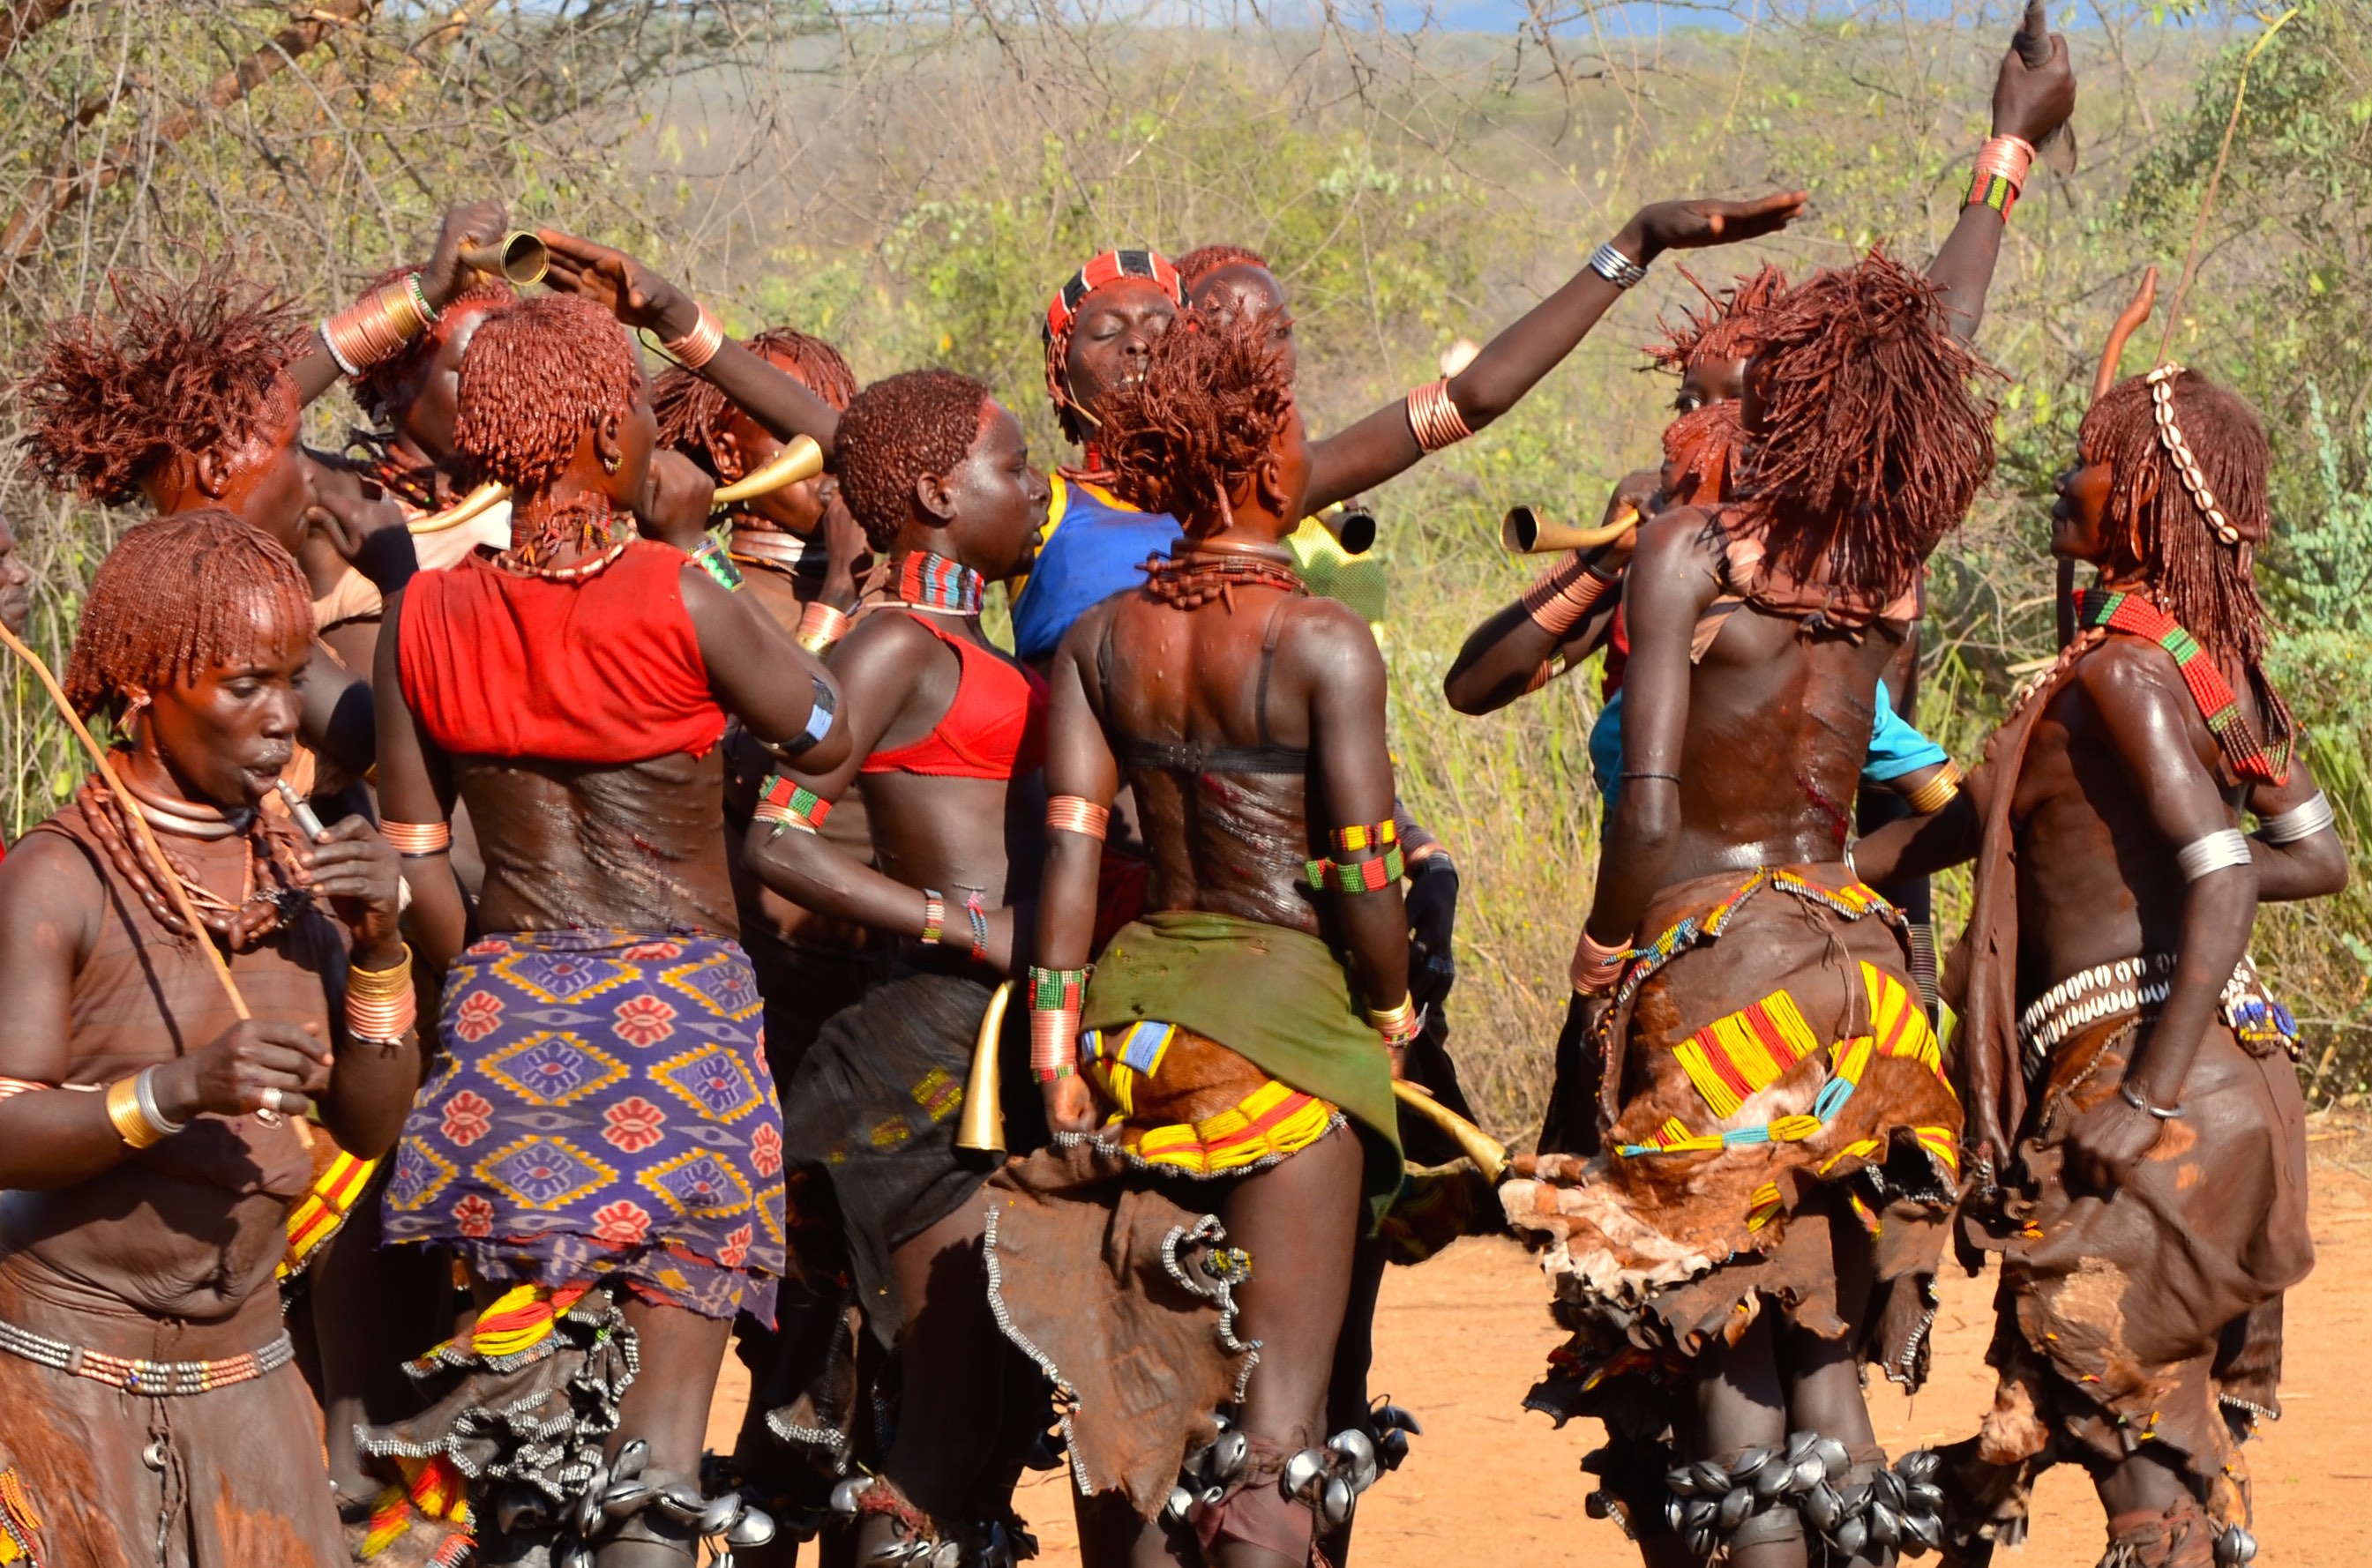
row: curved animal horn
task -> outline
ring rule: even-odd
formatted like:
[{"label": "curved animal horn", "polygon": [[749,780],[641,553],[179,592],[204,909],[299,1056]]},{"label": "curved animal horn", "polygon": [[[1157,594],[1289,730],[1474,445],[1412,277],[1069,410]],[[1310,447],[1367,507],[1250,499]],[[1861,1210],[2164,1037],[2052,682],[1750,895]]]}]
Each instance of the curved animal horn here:
[{"label": "curved animal horn", "polygon": [[2132,301],[2118,318],[2107,341],[2093,383],[2092,401],[2096,402],[2115,384],[2120,359],[2127,341],[2147,319],[2153,308],[2158,273],[2155,264],[2146,269]]}]

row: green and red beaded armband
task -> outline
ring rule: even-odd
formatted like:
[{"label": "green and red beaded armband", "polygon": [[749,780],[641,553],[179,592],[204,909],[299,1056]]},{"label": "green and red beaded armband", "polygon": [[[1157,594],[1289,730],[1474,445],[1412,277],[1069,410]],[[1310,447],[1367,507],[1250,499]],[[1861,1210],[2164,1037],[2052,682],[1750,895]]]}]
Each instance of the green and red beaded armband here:
[{"label": "green and red beaded armband", "polygon": [[833,807],[806,786],[796,784],[778,774],[768,774],[764,780],[753,816],[756,820],[773,822],[777,834],[785,827],[813,832],[819,830]]},{"label": "green and red beaded armband", "polygon": [[1334,890],[1348,896],[1376,891],[1398,882],[1405,873],[1401,849],[1395,843],[1388,847],[1380,857],[1362,862],[1346,863],[1318,858],[1305,863],[1305,876],[1308,886],[1314,891]]}]

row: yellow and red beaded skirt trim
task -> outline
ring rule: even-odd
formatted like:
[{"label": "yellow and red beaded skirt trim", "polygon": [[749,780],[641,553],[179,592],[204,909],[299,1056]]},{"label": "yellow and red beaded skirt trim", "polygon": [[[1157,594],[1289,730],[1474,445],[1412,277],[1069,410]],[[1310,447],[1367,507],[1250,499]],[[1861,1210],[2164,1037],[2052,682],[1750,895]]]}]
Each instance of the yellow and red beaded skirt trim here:
[{"label": "yellow and red beaded skirt trim", "polygon": [[1145,1020],[1124,1030],[1093,1030],[1082,1036],[1082,1068],[1116,1112],[1105,1130],[1131,1160],[1150,1167],[1202,1178],[1250,1174],[1308,1147],[1344,1121],[1337,1107],[1266,1075],[1239,1053],[1193,1032],[1165,1022]]},{"label": "yellow and red beaded skirt trim", "polygon": [[360,1200],[379,1167],[379,1160],[358,1158],[340,1149],[291,1210],[286,1222],[287,1249],[276,1274],[284,1279],[302,1272],[309,1263],[314,1253],[342,1227],[355,1202]]}]

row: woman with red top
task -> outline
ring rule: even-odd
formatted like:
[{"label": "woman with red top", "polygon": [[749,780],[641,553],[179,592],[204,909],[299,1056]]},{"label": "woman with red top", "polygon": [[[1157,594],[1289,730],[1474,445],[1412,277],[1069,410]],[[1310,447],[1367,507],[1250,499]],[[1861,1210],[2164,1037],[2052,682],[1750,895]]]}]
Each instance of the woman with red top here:
[{"label": "woman with red top", "polygon": [[[831,665],[850,704],[848,759],[831,770],[797,769],[770,781],[748,846],[751,866],[782,897],[901,939],[899,970],[827,1024],[785,1092],[787,1155],[831,1191],[844,1226],[860,1303],[875,1338],[899,1353],[901,1398],[883,1472],[856,1497],[858,1562],[884,1562],[944,1541],[992,1556],[1020,1542],[1009,1507],[1017,1462],[998,1463],[1004,1383],[1015,1370],[985,1306],[980,1188],[997,1162],[954,1144],[967,1075],[994,985],[1017,970],[1017,901],[1031,894],[1041,851],[1042,681],[992,645],[978,621],[984,587],[1022,571],[1046,494],[1016,419],[974,381],[943,371],[916,371],[874,383],[845,410],[839,426],[840,493],[889,568],[890,590],[834,652]],[[816,832],[852,783],[866,805],[872,844],[865,859],[838,849]],[[1026,1149],[1031,1098],[1017,1072],[1009,1144]]]},{"label": "woman with red top", "polygon": [[[773,1533],[763,1516],[702,1498],[696,1477],[707,1410],[731,1318],[742,1309],[765,1321],[784,1263],[781,1127],[725,864],[718,742],[730,709],[760,741],[830,766],[846,754],[835,691],[814,660],[748,599],[727,592],[676,550],[637,538],[629,512],[649,505],[654,422],[633,347],[606,313],[572,297],[543,297],[494,311],[480,327],[462,363],[455,442],[470,463],[514,491],[511,549],[416,575],[392,601],[379,647],[381,794],[389,835],[415,864],[413,919],[431,962],[448,964],[441,1027],[450,1055],[408,1119],[383,1209],[390,1243],[438,1242],[463,1256],[488,1307],[477,1328],[437,1352],[428,1413],[367,1435],[366,1451],[423,1461],[470,1454],[470,1497],[483,1560],[501,1563],[541,1550],[615,1568],[692,1562],[703,1534],[748,1546]],[[467,801],[488,867],[474,911],[439,864],[454,801]],[[575,1419],[557,1435],[502,1418],[529,1394],[567,1383]]]}]

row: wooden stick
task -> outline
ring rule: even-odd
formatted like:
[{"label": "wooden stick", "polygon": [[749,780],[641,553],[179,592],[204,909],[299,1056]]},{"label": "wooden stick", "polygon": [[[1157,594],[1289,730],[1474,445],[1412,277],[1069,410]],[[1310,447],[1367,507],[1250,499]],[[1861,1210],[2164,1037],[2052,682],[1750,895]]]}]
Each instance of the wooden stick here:
[{"label": "wooden stick", "polygon": [[2,624],[0,641],[29,667],[47,691],[52,703],[94,762],[104,783],[124,807],[133,828],[162,875],[160,879],[208,959],[238,1018],[248,1021],[253,1016],[231,975],[227,962],[217,947],[179,877],[173,874],[139,806],[115,774],[102,749],[76,714],[56,679],[39,655]]}]

